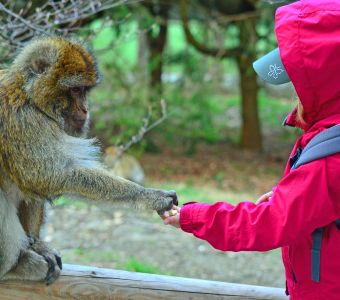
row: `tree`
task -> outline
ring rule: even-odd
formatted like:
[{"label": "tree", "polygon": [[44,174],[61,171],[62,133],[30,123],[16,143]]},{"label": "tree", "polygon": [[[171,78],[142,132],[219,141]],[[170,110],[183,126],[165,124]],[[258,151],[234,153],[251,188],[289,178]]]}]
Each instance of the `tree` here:
[{"label": "tree", "polygon": [[256,57],[255,47],[257,38],[255,27],[255,22],[258,15],[255,8],[256,0],[234,0],[228,1],[228,5],[223,0],[199,0],[200,4],[204,7],[206,11],[212,15],[218,13],[221,22],[229,24],[234,23],[239,29],[239,44],[237,47],[221,49],[211,48],[196,39],[190,30],[189,23],[188,10],[189,4],[187,0],[180,0],[180,13],[185,34],[187,41],[198,51],[204,54],[216,57],[221,59],[226,58],[232,58],[236,60],[240,74],[241,106],[242,123],[240,144],[244,149],[260,150],[262,146],[261,132],[258,114],[257,99],[257,92],[258,88],[256,75],[252,68],[252,63]]},{"label": "tree", "polygon": [[162,78],[161,78],[163,71],[163,52],[167,41],[168,25],[169,10],[171,4],[164,4],[159,1],[154,1],[150,2],[144,2],[143,4],[147,9],[150,14],[156,22],[156,28],[147,32],[147,40],[149,52],[149,65],[148,63],[150,81],[149,82],[151,94],[151,102],[158,101],[162,94]]}]

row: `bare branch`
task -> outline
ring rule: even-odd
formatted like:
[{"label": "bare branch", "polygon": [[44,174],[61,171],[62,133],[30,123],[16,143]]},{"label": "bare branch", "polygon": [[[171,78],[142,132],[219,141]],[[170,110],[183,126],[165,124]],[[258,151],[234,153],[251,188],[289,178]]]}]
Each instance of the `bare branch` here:
[{"label": "bare branch", "polygon": [[117,146],[118,150],[116,156],[113,162],[114,163],[118,161],[120,159],[124,152],[128,150],[132,145],[136,144],[142,140],[146,134],[159,125],[163,122],[164,122],[167,117],[167,108],[166,103],[164,99],[160,99],[161,113],[161,117],[155,121],[151,124],[150,123],[152,115],[152,108],[151,106],[149,107],[147,116],[143,118],[143,125],[139,130],[137,134],[131,137],[129,141],[125,144]]},{"label": "bare branch", "polygon": [[[0,19],[0,27],[2,31],[0,41],[5,43],[13,48],[21,47],[25,42],[38,34],[50,35],[53,34],[66,35],[71,32],[79,29],[78,22],[91,17],[103,11],[123,5],[129,5],[141,2],[143,0],[76,0],[78,1],[70,0],[56,1],[50,0],[36,10],[33,14],[27,15],[28,8],[26,7],[18,14],[14,12],[10,4],[7,5],[0,2],[0,11],[5,16]],[[27,5],[31,5],[29,1]]]},{"label": "bare branch", "polygon": [[35,26],[28,21],[27,21],[19,15],[14,13],[14,12],[8,9],[1,3],[0,4],[0,10],[6,13],[11,16],[16,20],[17,20],[27,27],[29,28],[27,29],[32,29],[35,31],[41,32],[42,33],[46,33],[45,30],[44,30],[40,28]]},{"label": "bare branch", "polygon": [[202,53],[212,56],[221,58],[232,57],[236,57],[238,56],[240,51],[239,47],[236,47],[228,49],[209,48],[204,44],[197,41],[191,32],[189,27],[188,8],[188,4],[186,0],[180,0],[180,13],[182,21],[182,24],[187,41],[197,50]]}]

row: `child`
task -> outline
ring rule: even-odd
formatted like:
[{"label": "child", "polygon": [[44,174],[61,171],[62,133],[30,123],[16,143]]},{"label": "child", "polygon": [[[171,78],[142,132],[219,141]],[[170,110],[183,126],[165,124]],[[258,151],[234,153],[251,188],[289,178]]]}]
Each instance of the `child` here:
[{"label": "child", "polygon": [[[222,202],[213,204],[199,203],[189,203],[181,208],[174,207],[178,213],[174,216],[165,215],[164,224],[170,224],[209,242],[215,248],[226,251],[264,251],[281,247],[286,274],[287,293],[291,299],[320,299],[331,300],[340,299],[340,232],[335,222],[340,216],[340,152],[303,165],[296,169],[290,170],[300,152],[315,135],[328,128],[340,123],[340,0],[302,0],[279,8],[276,13],[276,32],[279,50],[275,50],[253,64],[254,68],[262,78],[272,83],[282,83],[291,80],[295,88],[301,102],[286,118],[285,125],[301,127],[305,132],[297,140],[289,159],[282,179],[273,190],[259,199],[258,203],[245,202],[234,205]],[[320,259],[320,265],[316,266],[316,273],[312,261],[313,232],[318,228],[323,228]]]}]

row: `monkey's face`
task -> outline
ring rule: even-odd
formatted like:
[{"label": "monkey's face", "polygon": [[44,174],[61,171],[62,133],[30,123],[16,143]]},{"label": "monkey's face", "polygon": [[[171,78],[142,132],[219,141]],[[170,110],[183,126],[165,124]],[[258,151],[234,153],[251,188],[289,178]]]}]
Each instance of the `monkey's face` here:
[{"label": "monkey's face", "polygon": [[99,82],[100,78],[96,63],[95,58],[83,45],[77,42],[58,37],[46,37],[33,42],[24,48],[22,52],[16,59],[14,63],[15,70],[22,78],[24,90],[27,96],[27,102],[33,103],[40,111],[59,124],[62,129],[69,135],[80,136],[86,133],[88,127],[89,113],[88,105],[86,95],[89,89],[93,87]]},{"label": "monkey's face", "polygon": [[89,89],[88,87],[80,86],[72,87],[68,90],[68,105],[62,114],[64,121],[64,129],[67,134],[74,136],[80,136],[85,135],[88,129],[89,119],[89,109],[87,100],[86,96]]}]

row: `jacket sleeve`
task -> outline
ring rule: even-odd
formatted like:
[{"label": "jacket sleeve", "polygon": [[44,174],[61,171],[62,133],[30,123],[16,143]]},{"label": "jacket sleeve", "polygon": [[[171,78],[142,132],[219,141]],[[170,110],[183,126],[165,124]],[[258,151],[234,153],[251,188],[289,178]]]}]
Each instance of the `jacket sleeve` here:
[{"label": "jacket sleeve", "polygon": [[[340,203],[339,199],[340,187],[336,180],[337,176],[336,168],[326,168],[332,157],[327,157],[302,166],[286,175],[278,184],[271,200],[257,205],[251,202],[242,202],[236,205],[232,205],[224,202],[218,202],[214,204],[196,203],[183,206],[180,215],[180,224],[183,231],[191,233],[197,237],[207,241],[215,248],[226,251],[264,251],[291,244],[298,239],[312,233],[314,229],[328,224],[340,217]],[[335,162],[330,162],[340,164],[340,158]]]}]

